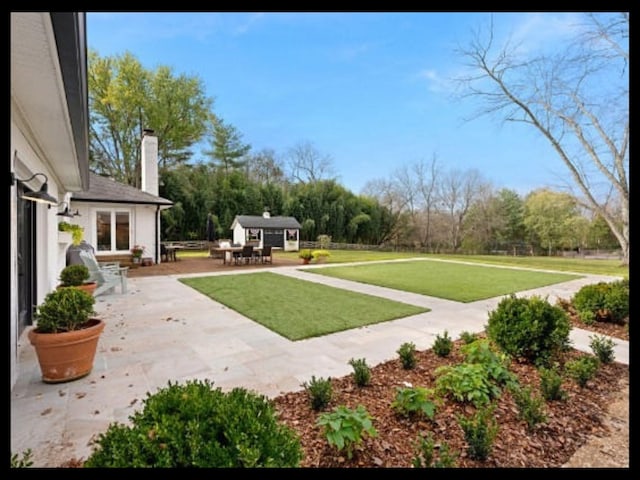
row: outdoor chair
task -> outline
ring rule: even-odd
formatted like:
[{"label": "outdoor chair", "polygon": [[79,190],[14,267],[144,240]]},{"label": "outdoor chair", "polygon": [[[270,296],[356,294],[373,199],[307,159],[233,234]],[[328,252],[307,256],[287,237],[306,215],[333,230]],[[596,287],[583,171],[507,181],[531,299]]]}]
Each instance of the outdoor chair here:
[{"label": "outdoor chair", "polygon": [[243,247],[239,257],[236,257],[236,262],[243,262],[246,264],[250,263],[253,257],[254,249],[253,245],[245,245]]},{"label": "outdoor chair", "polygon": [[94,297],[112,290],[120,284],[122,294],[126,293],[127,289],[127,281],[128,267],[122,267],[113,265],[107,266],[101,266],[92,252],[82,250],[79,254],[80,258],[88,269],[90,274],[89,281],[94,281],[98,284],[94,293]]},{"label": "outdoor chair", "polygon": [[272,264],[272,246],[264,246],[260,255],[260,258],[262,264],[267,263]]}]

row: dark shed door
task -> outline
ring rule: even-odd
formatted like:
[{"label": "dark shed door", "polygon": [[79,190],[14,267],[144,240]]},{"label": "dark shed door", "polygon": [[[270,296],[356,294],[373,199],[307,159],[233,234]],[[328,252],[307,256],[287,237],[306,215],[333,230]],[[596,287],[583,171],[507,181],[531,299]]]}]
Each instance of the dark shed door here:
[{"label": "dark shed door", "polygon": [[264,237],[263,242],[264,246],[268,246],[284,248],[284,229],[264,229]]}]

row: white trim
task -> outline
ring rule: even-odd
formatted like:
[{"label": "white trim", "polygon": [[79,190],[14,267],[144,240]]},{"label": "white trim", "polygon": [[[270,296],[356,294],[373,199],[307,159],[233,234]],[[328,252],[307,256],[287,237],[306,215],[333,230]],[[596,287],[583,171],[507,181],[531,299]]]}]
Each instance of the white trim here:
[{"label": "white trim", "polygon": [[[133,234],[134,236],[134,209],[129,207],[115,206],[111,207],[105,206],[100,206],[90,208],[90,221],[92,241],[88,243],[94,244],[96,256],[118,254],[129,254],[131,247],[135,244]],[[97,218],[98,212],[106,212],[110,213],[111,229],[111,250],[99,250],[98,245]],[[129,231],[128,248],[124,250],[117,250],[113,249],[116,243],[116,213],[127,213],[129,222]]]}]

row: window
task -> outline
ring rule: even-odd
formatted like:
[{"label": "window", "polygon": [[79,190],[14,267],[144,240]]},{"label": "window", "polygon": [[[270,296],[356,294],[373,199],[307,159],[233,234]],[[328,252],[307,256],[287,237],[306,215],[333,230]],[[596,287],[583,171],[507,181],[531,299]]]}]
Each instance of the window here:
[{"label": "window", "polygon": [[298,230],[296,229],[287,229],[286,231],[287,237],[287,241],[294,241],[294,242],[298,240]]},{"label": "window", "polygon": [[259,242],[261,238],[261,229],[257,228],[248,228],[250,229],[246,229],[246,241],[248,242],[253,241],[257,241]]},{"label": "window", "polygon": [[106,252],[129,251],[130,247],[130,212],[118,210],[101,210],[96,212],[96,228],[97,250],[101,252]]}]

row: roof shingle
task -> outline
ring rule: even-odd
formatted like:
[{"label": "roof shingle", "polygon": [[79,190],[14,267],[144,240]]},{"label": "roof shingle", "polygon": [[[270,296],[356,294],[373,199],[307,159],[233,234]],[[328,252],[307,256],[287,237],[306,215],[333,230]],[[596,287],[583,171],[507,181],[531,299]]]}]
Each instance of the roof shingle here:
[{"label": "roof shingle", "polygon": [[172,206],[173,202],[162,197],[156,196],[138,189],[134,187],[117,182],[109,178],[103,177],[91,172],[89,174],[89,190],[81,192],[74,192],[72,195],[72,201],[86,201],[118,203],[147,204],[152,204]]}]

